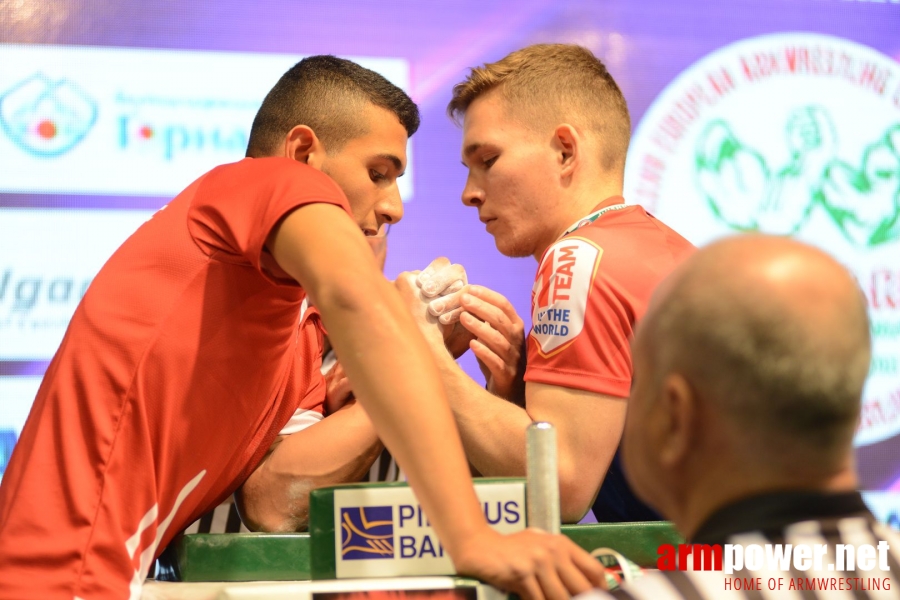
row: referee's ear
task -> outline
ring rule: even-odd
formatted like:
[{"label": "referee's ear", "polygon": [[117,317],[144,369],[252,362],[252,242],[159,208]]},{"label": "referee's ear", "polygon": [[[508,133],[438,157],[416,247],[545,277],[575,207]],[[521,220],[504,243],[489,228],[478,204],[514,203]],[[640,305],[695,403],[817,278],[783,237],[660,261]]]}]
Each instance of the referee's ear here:
[{"label": "referee's ear", "polygon": [[320,171],[325,158],[325,150],[323,145],[312,128],[306,125],[297,125],[286,134],[282,149],[282,156],[305,163]]},{"label": "referee's ear", "polygon": [[699,399],[693,387],[684,376],[678,373],[670,373],[663,380],[661,397],[656,408],[657,418],[661,420],[659,447],[659,459],[665,467],[676,469],[683,465],[690,453],[692,445],[696,442],[701,419]]}]

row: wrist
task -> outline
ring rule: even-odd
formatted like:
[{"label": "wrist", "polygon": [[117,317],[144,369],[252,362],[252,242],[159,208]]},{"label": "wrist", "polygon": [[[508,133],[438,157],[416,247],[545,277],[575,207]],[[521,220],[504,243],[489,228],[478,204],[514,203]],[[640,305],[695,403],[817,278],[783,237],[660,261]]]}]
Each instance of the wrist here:
[{"label": "wrist", "polygon": [[442,375],[446,374],[454,370],[458,370],[459,368],[450,350],[444,345],[443,340],[442,339],[440,345],[433,346],[433,352],[434,358]]},{"label": "wrist", "polygon": [[491,540],[501,535],[487,525],[483,518],[476,519],[467,527],[459,527],[455,522],[452,537],[441,541],[444,548],[458,570],[461,566],[466,565],[478,560],[484,548],[488,546]]}]

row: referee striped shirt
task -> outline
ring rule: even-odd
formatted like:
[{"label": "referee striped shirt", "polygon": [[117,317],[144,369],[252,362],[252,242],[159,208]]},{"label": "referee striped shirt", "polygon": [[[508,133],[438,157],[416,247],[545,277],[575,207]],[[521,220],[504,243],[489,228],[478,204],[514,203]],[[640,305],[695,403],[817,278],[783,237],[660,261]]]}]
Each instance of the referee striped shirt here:
[{"label": "referee striped shirt", "polygon": [[[610,593],[595,591],[578,597],[593,600],[616,598],[628,600],[786,599],[807,600],[825,600],[900,599],[900,533],[875,520],[858,493],[826,494],[807,492],[793,492],[762,496],[742,501],[716,512],[698,531],[693,544],[731,544],[746,549],[753,544],[763,547],[762,569],[741,569],[728,576],[721,571],[646,571],[643,577]],[[788,570],[773,569],[765,561],[766,544],[797,545],[827,548],[817,572],[814,562],[809,570],[801,571],[788,562]],[[873,570],[838,570],[837,545],[842,544],[857,548],[864,544],[877,548],[881,540],[889,545],[883,557],[875,554]],[[692,566],[692,560],[688,557],[687,566]]]}]

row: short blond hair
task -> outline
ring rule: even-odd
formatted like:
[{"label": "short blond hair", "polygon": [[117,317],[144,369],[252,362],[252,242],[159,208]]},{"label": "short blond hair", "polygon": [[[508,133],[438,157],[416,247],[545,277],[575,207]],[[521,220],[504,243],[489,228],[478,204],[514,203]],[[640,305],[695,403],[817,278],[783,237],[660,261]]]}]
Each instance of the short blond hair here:
[{"label": "short blond hair", "polygon": [[499,61],[472,68],[466,80],[453,87],[453,96],[446,111],[458,124],[469,107],[476,99],[496,90],[503,98],[516,118],[535,129],[555,126],[562,122],[569,121],[583,126],[598,136],[602,148],[601,165],[606,171],[617,170],[623,171],[631,133],[631,124],[625,98],[604,64],[584,47],[566,44],[536,44],[513,52]]}]

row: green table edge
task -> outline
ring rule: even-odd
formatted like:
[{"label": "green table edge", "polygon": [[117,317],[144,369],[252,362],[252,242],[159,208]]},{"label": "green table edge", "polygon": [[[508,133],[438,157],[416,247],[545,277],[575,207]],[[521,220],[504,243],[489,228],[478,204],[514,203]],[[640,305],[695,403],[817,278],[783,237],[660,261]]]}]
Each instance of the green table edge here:
[{"label": "green table edge", "polygon": [[577,525],[563,525],[560,532],[589,553],[597,548],[610,548],[620,553],[633,562],[644,568],[656,568],[658,556],[658,547],[663,544],[674,544],[685,543],[683,538],[668,521],[649,521],[647,522],[601,523]]},{"label": "green table edge", "polygon": [[[301,533],[277,534],[193,534],[183,536],[174,542],[160,558],[160,580],[190,582],[213,581],[289,581],[334,579],[334,538],[332,529],[330,534],[317,537],[318,547],[313,551],[311,534]],[[586,551],[608,546],[643,567],[655,568],[659,545],[684,543],[682,539],[669,522],[638,522],[632,523],[562,525],[562,533]],[[311,502],[319,503],[318,510],[333,512],[333,500],[331,494],[313,495]]]},{"label": "green table edge", "polygon": [[181,536],[168,547],[159,558],[157,580],[164,581],[198,582],[211,581],[294,581],[311,579],[310,567],[311,545],[310,535],[306,533],[241,533],[237,534],[193,534]]}]

